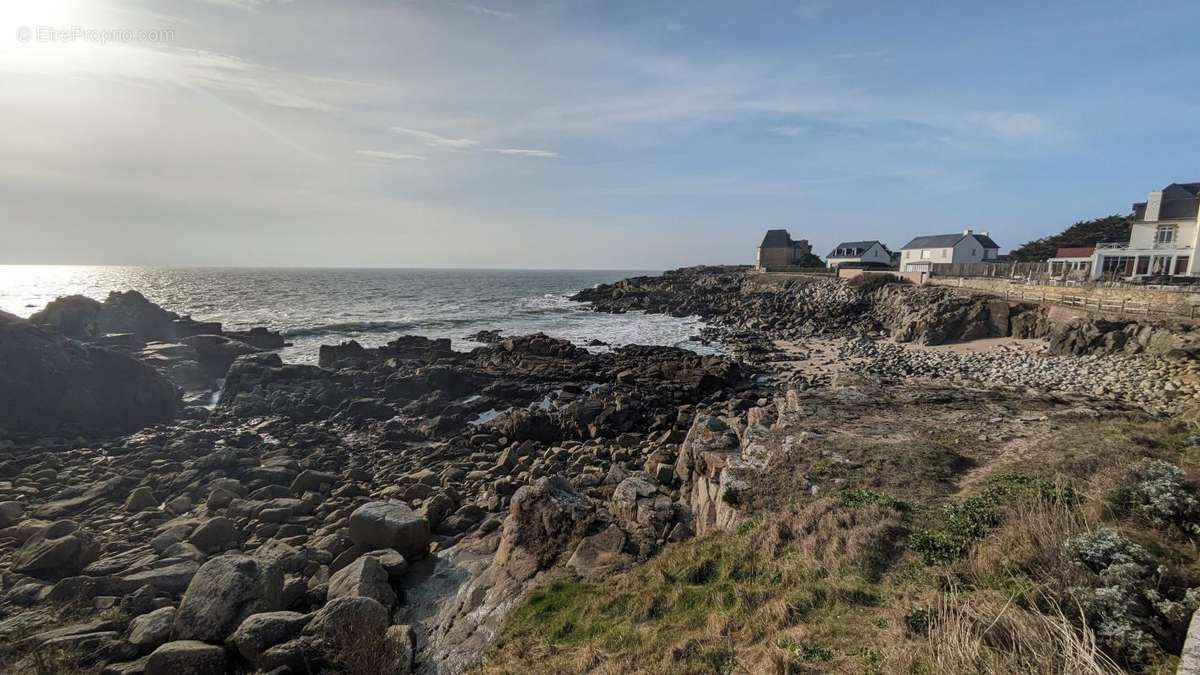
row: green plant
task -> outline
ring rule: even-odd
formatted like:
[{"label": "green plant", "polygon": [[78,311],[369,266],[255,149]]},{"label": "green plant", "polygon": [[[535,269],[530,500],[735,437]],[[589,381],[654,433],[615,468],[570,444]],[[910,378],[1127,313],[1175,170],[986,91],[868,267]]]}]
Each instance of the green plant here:
[{"label": "green plant", "polygon": [[800,643],[789,637],[779,638],[776,644],[781,649],[787,652],[794,658],[801,661],[831,661],[834,655],[833,650],[826,646],[818,644]]},{"label": "green plant", "polygon": [[1196,486],[1185,480],[1183,471],[1171,463],[1158,459],[1146,459],[1137,463],[1130,471],[1130,484],[1120,488],[1115,492],[1113,500],[1120,510],[1141,517],[1160,527],[1173,528],[1193,536],[1200,536],[1200,501],[1195,497]]},{"label": "green plant", "polygon": [[925,607],[917,606],[909,609],[905,614],[903,620],[906,635],[911,636],[925,636],[929,631],[932,613],[929,608]]},{"label": "green plant", "polygon": [[867,489],[844,490],[838,498],[840,504],[849,508],[861,508],[872,505],[877,505],[889,507],[902,511],[908,510],[908,505],[904,502],[896,499],[886,494]]},{"label": "green plant", "polygon": [[1166,569],[1158,564],[1151,554],[1113,529],[1103,528],[1069,539],[1065,546],[1072,559],[1087,571],[1090,585],[1073,587],[1069,590],[1082,609],[1088,624],[1107,651],[1130,665],[1139,666],[1149,663],[1159,647],[1176,648],[1193,611],[1200,605],[1200,588],[1182,588],[1164,580]]},{"label": "green plant", "polygon": [[1032,477],[1020,474],[1000,474],[990,478],[985,489],[980,493],[943,506],[938,523],[933,527],[914,532],[910,539],[910,548],[919,553],[927,564],[942,564],[951,562],[965,555],[972,544],[982,538],[1003,521],[1002,505],[1016,497],[1035,497],[1073,504],[1078,498],[1072,487],[1043,477]]}]

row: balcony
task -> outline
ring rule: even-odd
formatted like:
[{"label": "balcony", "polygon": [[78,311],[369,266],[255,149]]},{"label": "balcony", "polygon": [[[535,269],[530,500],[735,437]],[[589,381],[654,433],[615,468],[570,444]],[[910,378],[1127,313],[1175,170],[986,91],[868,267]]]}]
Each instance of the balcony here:
[{"label": "balcony", "polygon": [[1149,247],[1136,248],[1131,246],[1129,242],[1103,242],[1095,245],[1096,250],[1137,250],[1141,251],[1152,250],[1180,250],[1191,249],[1190,245],[1182,245],[1176,241],[1170,242],[1155,242]]}]

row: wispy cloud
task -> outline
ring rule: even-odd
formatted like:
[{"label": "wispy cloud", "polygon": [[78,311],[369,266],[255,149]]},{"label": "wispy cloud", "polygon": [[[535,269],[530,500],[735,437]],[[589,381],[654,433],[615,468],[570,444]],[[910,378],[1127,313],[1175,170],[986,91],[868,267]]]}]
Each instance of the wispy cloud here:
[{"label": "wispy cloud", "polygon": [[809,128],[801,125],[781,125],[770,129],[771,133],[783,136],[794,138],[807,134],[809,132]]},{"label": "wispy cloud", "polygon": [[460,5],[462,8],[475,13],[489,16],[509,18],[513,18],[519,15],[512,12],[497,9],[475,4],[465,3]]},{"label": "wispy cloud", "polygon": [[354,153],[367,158],[390,161],[411,160],[422,160],[427,159],[423,156],[412,154],[405,154],[374,150],[358,150]]},{"label": "wispy cloud", "polygon": [[426,141],[426,145],[430,147],[446,147],[464,149],[473,147],[479,144],[477,140],[466,138],[455,138],[443,136],[432,132],[399,126],[393,126],[390,130],[394,132],[404,134],[422,139]]},{"label": "wispy cloud", "polygon": [[887,50],[870,50],[868,51],[857,51],[836,53],[829,56],[829,60],[853,60],[879,58],[887,55]]},{"label": "wispy cloud", "polygon": [[967,115],[966,126],[971,129],[1004,141],[1044,141],[1056,139],[1061,134],[1051,120],[1040,115],[1024,112],[987,112]]},{"label": "wispy cloud", "polygon": [[538,149],[508,148],[487,148],[487,151],[504,155],[528,157],[539,158],[555,158],[560,155],[556,152]]},{"label": "wispy cloud", "polygon": [[289,4],[294,0],[198,0],[204,4],[232,7],[245,10],[255,10],[261,7],[271,5],[282,5]]}]

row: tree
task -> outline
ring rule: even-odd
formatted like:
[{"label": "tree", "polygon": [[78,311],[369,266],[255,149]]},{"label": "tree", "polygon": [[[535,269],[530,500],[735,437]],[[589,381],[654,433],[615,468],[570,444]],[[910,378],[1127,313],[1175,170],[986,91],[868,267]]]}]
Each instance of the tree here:
[{"label": "tree", "polygon": [[1063,247],[1092,245],[1103,242],[1125,242],[1129,240],[1132,223],[1132,216],[1112,215],[1103,218],[1077,222],[1059,234],[1028,242],[1009,253],[1009,260],[1016,262],[1029,262],[1044,261],[1054,256],[1058,248]]}]

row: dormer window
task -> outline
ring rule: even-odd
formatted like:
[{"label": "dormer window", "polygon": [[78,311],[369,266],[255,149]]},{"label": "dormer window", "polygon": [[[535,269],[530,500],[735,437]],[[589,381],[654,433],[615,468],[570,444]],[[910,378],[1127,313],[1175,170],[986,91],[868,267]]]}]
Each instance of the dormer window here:
[{"label": "dormer window", "polygon": [[1156,227],[1155,244],[1173,244],[1176,240],[1177,226],[1173,224],[1161,224]]}]

